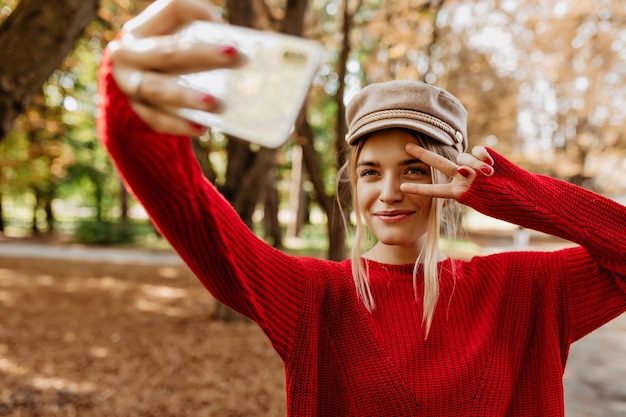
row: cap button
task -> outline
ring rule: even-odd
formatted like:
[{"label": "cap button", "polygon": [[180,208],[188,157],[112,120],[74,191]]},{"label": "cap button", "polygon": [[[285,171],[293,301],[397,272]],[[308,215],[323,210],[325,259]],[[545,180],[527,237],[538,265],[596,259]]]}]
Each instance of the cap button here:
[{"label": "cap button", "polygon": [[460,131],[456,131],[455,135],[457,143],[463,143],[463,135]]}]

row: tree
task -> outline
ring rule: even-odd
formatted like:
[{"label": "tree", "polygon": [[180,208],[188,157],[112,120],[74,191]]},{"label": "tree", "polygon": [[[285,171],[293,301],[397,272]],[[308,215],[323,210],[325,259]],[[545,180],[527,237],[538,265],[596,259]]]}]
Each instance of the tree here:
[{"label": "tree", "polygon": [[[66,0],[60,4],[56,2],[40,2],[36,0],[22,0],[18,6],[0,26],[0,54],[3,58],[0,62],[0,142],[11,129],[17,116],[25,110],[33,95],[40,91],[43,84],[69,52],[84,29],[95,17],[99,0]],[[46,204],[47,217],[52,221],[53,217],[50,205]],[[0,207],[2,207],[2,193],[0,193]],[[0,221],[2,231],[4,231],[4,222]],[[0,211],[0,217],[4,212]]]},{"label": "tree", "polygon": [[61,2],[41,2],[37,0],[21,0],[18,6],[0,26],[0,88],[0,141],[9,132],[17,116],[23,112],[34,94],[41,90],[43,84],[60,65],[65,56],[69,53],[87,25],[95,19],[99,0],[65,0]]},{"label": "tree", "polygon": [[[93,1],[80,3],[67,1],[51,10],[49,2],[43,8],[31,1],[0,1],[5,20],[0,27],[1,36],[12,41],[3,43],[2,47],[10,47],[12,59],[3,60],[0,64],[0,78],[21,81],[21,89],[11,88],[0,91],[0,100],[4,103],[21,102],[24,107],[21,115],[8,114],[21,110],[19,106],[0,114],[4,120],[12,120],[13,129],[8,136],[22,136],[31,140],[4,140],[0,145],[8,150],[2,156],[2,169],[0,173],[0,197],[11,194],[14,198],[25,189],[32,188],[34,194],[45,198],[35,197],[35,208],[40,200],[48,221],[48,232],[54,229],[54,216],[51,199],[75,198],[77,190],[86,194],[90,191],[96,206],[98,218],[104,218],[104,209],[109,209],[111,197],[117,193],[112,185],[117,183],[111,175],[113,170],[104,152],[97,144],[94,121],[96,88],[95,80],[98,58],[103,48],[118,32],[122,24],[146,4],[148,0],[136,0],[119,4],[116,0]],[[36,94],[29,97],[26,80],[41,79],[47,67],[51,72]],[[92,22],[82,32],[77,23]],[[6,142],[26,149],[7,149]],[[120,205],[124,207],[125,192],[120,192]],[[27,37],[23,36],[24,23],[28,24]],[[15,82],[9,81],[0,87],[15,86]],[[49,44],[55,38],[63,47]],[[72,50],[68,57],[61,54],[65,50]],[[77,38],[72,46],[69,38]],[[27,186],[17,186],[21,180]],[[16,77],[21,72],[27,76]],[[34,222],[33,232],[38,232]],[[32,15],[27,23],[24,18]],[[39,102],[34,98],[43,96]],[[20,72],[24,62],[28,63]],[[21,160],[23,154],[29,155]]]},{"label": "tree", "polygon": [[[341,38],[338,57],[336,65],[336,70],[338,81],[337,88],[334,95],[334,103],[337,109],[335,124],[335,133],[334,148],[337,158],[338,171],[346,162],[345,153],[346,144],[344,139],[347,132],[345,117],[345,88],[348,60],[352,50],[351,35],[354,19],[362,4],[361,0],[352,5],[348,0],[344,0],[341,17]],[[351,196],[348,182],[338,181],[336,195],[329,198],[323,191],[319,185],[319,181],[315,181],[318,200],[325,209],[328,218],[329,244],[329,259],[340,261],[346,257],[346,237],[343,219],[348,219],[351,206],[350,200]],[[310,174],[315,178],[316,173],[311,156],[311,147],[305,147],[305,152],[308,152],[307,165]]]},{"label": "tree", "polygon": [[626,137],[622,128],[626,119],[623,103],[626,99],[622,86],[626,78],[622,57],[625,46],[622,40],[626,19],[622,5],[618,2],[606,2],[601,5],[572,1],[536,1],[502,2],[487,0],[479,2],[451,1],[438,26],[446,29],[438,53],[433,56],[438,67],[445,68],[445,80],[437,78],[457,93],[470,110],[470,143],[491,145],[530,171],[551,175],[603,192],[617,195],[626,192],[626,181],[613,173],[620,170],[626,155]]}]

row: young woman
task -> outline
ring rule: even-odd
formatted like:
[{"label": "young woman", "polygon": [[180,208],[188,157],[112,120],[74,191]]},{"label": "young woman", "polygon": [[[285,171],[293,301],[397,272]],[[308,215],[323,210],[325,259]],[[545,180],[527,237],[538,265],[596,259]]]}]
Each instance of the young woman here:
[{"label": "young woman", "polygon": [[[236,65],[238,51],[226,45],[183,44],[169,36],[191,21],[216,19],[212,6],[201,0],[159,0],[126,26],[120,39],[112,43],[101,64],[99,134],[127,184],[148,212],[152,220],[214,297],[254,320],[263,329],[284,362],[289,416],[563,416],[562,377],[570,344],[626,310],[626,208],[589,191],[558,180],[526,172],[493,151],[477,147],[467,154],[466,109],[446,91],[417,82],[388,82],[366,87],[347,108],[351,154],[347,172],[353,187],[357,217],[357,238],[351,259],[340,262],[288,256],[261,242],[240,220],[229,204],[203,176],[187,138],[201,129],[167,110],[173,106],[214,110],[215,99],[176,84],[176,73]],[[456,201],[502,220],[571,240],[580,246],[549,253],[513,252],[460,261],[444,257],[437,248],[439,230]],[[365,248],[365,229],[375,236],[376,244]]]}]

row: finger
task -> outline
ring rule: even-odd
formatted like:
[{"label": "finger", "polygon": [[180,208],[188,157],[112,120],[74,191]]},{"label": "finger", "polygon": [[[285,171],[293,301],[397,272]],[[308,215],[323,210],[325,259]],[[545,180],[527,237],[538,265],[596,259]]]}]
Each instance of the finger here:
[{"label": "finger", "polygon": [[460,166],[457,170],[458,174],[465,179],[467,184],[471,184],[475,178],[477,174],[476,170],[470,167],[466,166]]},{"label": "finger", "polygon": [[482,161],[488,165],[492,166],[494,165],[494,161],[493,159],[486,148],[482,146],[475,146],[472,150],[472,155],[474,155],[478,160]]},{"label": "finger", "polygon": [[491,165],[493,162],[487,152],[485,157],[483,152],[474,150],[473,154],[463,153],[458,156],[457,161],[458,164],[473,168],[473,170],[479,171],[488,176],[493,175],[494,171]]},{"label": "finger", "polygon": [[138,16],[126,23],[124,27],[124,32],[134,38],[141,38],[171,34],[177,32],[184,27],[196,20],[215,21],[220,22],[222,19],[218,9],[210,3],[203,0],[157,0],[149,6]]},{"label": "finger", "polygon": [[480,170],[483,165],[485,165],[483,161],[478,160],[475,156],[467,153],[461,153],[457,158],[458,165],[463,166],[469,167],[473,170]]},{"label": "finger", "polygon": [[199,135],[205,132],[207,128],[187,120],[181,117],[163,110],[156,108],[140,102],[135,101],[130,103],[135,112],[143,119],[146,124],[154,130],[167,134],[191,136],[192,135]]},{"label": "finger", "polygon": [[185,41],[171,36],[162,36],[143,39],[131,42],[113,42],[109,48],[112,61],[116,66],[131,67],[145,71],[155,71],[181,74],[221,68],[231,68],[242,64],[244,59],[233,46],[229,45]]},{"label": "finger", "polygon": [[425,184],[407,183],[403,183],[400,187],[403,192],[410,194],[414,194],[422,196],[444,198],[457,198],[460,193],[455,188],[452,183],[438,184]]},{"label": "finger", "polygon": [[[143,72],[141,83],[136,89],[130,99],[143,102],[154,107],[186,108],[217,112],[221,109],[221,101],[212,95],[180,84],[178,77],[160,73],[152,72]],[[126,84],[132,75],[126,75],[130,70],[122,70],[119,76]],[[119,86],[126,92],[125,87]]]},{"label": "finger", "polygon": [[451,177],[453,177],[457,173],[458,165],[446,158],[442,156],[427,150],[414,143],[408,143],[405,148],[406,152],[420,160],[435,169]]}]

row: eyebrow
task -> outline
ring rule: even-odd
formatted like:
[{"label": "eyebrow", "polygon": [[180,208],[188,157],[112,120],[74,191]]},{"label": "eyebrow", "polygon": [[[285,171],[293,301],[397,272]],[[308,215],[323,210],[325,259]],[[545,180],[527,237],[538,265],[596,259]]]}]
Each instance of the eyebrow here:
[{"label": "eyebrow", "polygon": [[[400,162],[399,166],[408,166],[418,164],[425,164],[424,162],[419,159],[415,158],[410,158],[412,159],[407,159]],[[365,166],[370,167],[376,167],[381,165],[377,162],[373,161],[362,161],[357,164],[357,167],[361,167]]]}]

